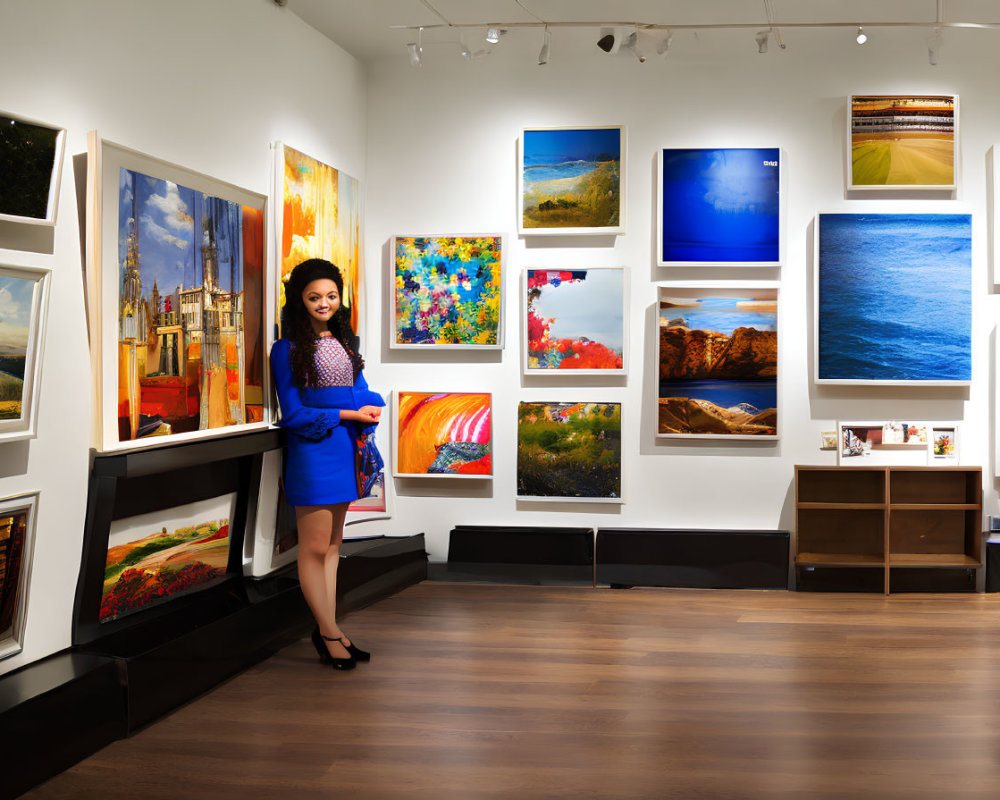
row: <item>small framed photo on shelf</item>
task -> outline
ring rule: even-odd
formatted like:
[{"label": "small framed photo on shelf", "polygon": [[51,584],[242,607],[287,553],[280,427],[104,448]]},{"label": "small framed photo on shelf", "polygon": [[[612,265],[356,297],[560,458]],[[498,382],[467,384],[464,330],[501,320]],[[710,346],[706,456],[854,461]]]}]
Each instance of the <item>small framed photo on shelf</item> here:
[{"label": "small framed photo on shelf", "polygon": [[842,466],[916,466],[949,462],[958,464],[957,435],[958,426],[954,423],[936,423],[921,421],[894,421],[840,422],[838,426],[839,443],[838,450],[838,463]]}]

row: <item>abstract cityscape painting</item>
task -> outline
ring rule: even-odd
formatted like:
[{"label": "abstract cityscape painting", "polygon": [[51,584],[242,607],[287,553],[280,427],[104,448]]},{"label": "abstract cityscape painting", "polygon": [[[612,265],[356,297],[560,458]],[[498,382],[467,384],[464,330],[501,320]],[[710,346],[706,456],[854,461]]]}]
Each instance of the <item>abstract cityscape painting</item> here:
[{"label": "abstract cityscape painting", "polygon": [[517,497],[523,499],[622,503],[621,440],[621,404],[593,402],[520,402],[518,408],[517,453]]},{"label": "abstract cityscape painting", "polygon": [[501,235],[473,236],[398,236],[393,239],[394,267],[393,298],[394,335],[389,344],[392,348],[431,347],[450,349],[500,349],[503,344],[502,239]]},{"label": "abstract cityscape painting", "polygon": [[970,214],[925,214],[820,214],[816,223],[815,334],[816,381],[824,384],[870,384],[965,385],[971,380],[971,297],[972,243]]},{"label": "abstract cityscape painting", "polygon": [[276,222],[280,248],[277,309],[280,323],[280,311],[284,304],[283,283],[296,265],[310,258],[320,258],[331,262],[340,269],[344,285],[343,303],[350,307],[352,327],[356,333],[359,329],[359,297],[362,268],[361,221],[361,189],[359,181],[344,172],[278,142],[276,146],[277,185],[282,187],[282,200]]},{"label": "abstract cityscape painting", "polygon": [[776,148],[731,148],[727,149],[662,149],[659,155],[659,265],[776,265],[780,263],[780,150]]},{"label": "abstract cityscape painting", "polygon": [[5,221],[50,226],[55,225],[66,130],[0,112],[0,221]]},{"label": "abstract cityscape painting", "polygon": [[0,265],[0,442],[33,437],[35,433],[35,410],[37,406],[41,367],[40,363],[50,271]]},{"label": "abstract cityscape painting", "polygon": [[100,622],[106,622],[170,600],[179,595],[206,588],[225,576],[229,559],[230,525],[236,502],[236,492],[159,511],[113,521],[111,525],[99,617]]},{"label": "abstract cityscape painting", "polygon": [[849,98],[849,176],[848,189],[912,190],[917,189],[947,190],[956,188],[956,156],[958,117],[958,97],[954,95],[854,95]]},{"label": "abstract cityscape painting", "polygon": [[395,475],[405,477],[483,478],[492,476],[492,452],[491,395],[487,393],[468,393],[460,392],[438,393],[399,391],[395,393]]},{"label": "abstract cityscape painting", "polygon": [[659,371],[657,436],[727,439],[776,439],[778,435],[777,346],[778,342],[777,289],[772,287],[660,287],[658,318]]},{"label": "abstract cityscape painting", "polygon": [[523,360],[525,374],[625,374],[627,329],[625,304],[627,280],[625,268],[560,269],[527,269],[524,274],[525,328],[523,338],[525,350]]},{"label": "abstract cityscape painting", "polygon": [[101,415],[99,450],[132,449],[183,440],[204,438],[266,425],[264,379],[264,278],[265,272],[264,197],[101,140],[90,134],[88,193],[91,203],[88,236],[88,267],[92,360],[98,384],[98,408]]},{"label": "abstract cityscape painting", "polygon": [[594,127],[590,128],[539,128],[522,130],[518,187],[520,208],[519,231],[523,234],[615,234],[624,232],[624,127]]},{"label": "abstract cityscape painting", "polygon": [[31,567],[38,494],[34,493],[0,500],[0,659],[19,653],[23,647],[29,577]]}]

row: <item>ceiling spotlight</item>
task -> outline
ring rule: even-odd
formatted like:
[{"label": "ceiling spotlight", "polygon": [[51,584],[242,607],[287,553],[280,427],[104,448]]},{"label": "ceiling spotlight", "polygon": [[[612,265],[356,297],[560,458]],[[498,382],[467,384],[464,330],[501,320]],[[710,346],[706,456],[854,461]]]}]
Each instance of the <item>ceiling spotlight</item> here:
[{"label": "ceiling spotlight", "polygon": [[662,55],[668,52],[672,43],[672,32],[668,29],[665,37],[660,41],[658,43],[656,47],[656,51],[658,55]]},{"label": "ceiling spotlight", "polygon": [[868,38],[864,32],[863,27],[859,25],[857,31],[856,40],[857,44],[862,45],[866,43]]},{"label": "ceiling spotlight", "polygon": [[755,41],[757,45],[759,54],[763,54],[767,52],[770,32],[767,30],[760,30],[755,35]]},{"label": "ceiling spotlight", "polygon": [[421,66],[422,60],[422,48],[415,42],[406,44],[409,54],[410,65],[416,67]]},{"label": "ceiling spotlight", "polygon": [[637,30],[629,34],[623,45],[627,49],[632,51],[640,63],[645,63],[646,57],[639,47],[638,34]]},{"label": "ceiling spotlight", "polygon": [[930,66],[936,66],[938,62],[938,56],[939,50],[943,43],[943,37],[941,28],[935,28],[934,31],[928,39],[927,43],[928,47],[928,57]]},{"label": "ceiling spotlight", "polygon": [[538,56],[538,64],[541,65],[547,64],[549,58],[550,44],[550,31],[546,25],[543,36],[543,43]]},{"label": "ceiling spotlight", "polygon": [[597,46],[604,52],[608,54],[615,54],[621,45],[621,38],[613,28],[601,28],[601,35],[597,42]]},{"label": "ceiling spotlight", "polygon": [[496,26],[489,26],[487,32],[486,37],[486,41],[491,44],[496,44],[499,42],[500,34],[500,29]]}]

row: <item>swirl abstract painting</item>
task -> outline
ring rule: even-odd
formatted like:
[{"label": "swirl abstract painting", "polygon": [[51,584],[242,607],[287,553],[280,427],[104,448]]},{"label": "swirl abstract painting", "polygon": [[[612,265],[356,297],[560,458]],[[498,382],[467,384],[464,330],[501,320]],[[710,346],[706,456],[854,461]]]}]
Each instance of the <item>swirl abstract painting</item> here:
[{"label": "swirl abstract painting", "polygon": [[496,349],[502,346],[502,236],[496,235],[459,237],[427,236],[395,237],[393,247],[395,262],[394,289],[394,335],[390,347],[429,346],[456,348]]},{"label": "swirl abstract painting", "polygon": [[423,476],[450,477],[491,477],[492,473],[491,395],[487,393],[434,393],[401,391],[396,393],[396,422],[395,475],[408,477]]}]

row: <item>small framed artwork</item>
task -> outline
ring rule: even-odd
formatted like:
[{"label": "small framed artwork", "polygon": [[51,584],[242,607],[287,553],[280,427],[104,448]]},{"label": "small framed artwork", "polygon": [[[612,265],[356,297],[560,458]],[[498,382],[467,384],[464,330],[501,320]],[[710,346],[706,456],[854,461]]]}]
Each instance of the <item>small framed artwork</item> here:
[{"label": "small framed artwork", "polygon": [[838,464],[842,466],[880,466],[884,465],[907,466],[923,465],[928,462],[931,428],[929,423],[910,421],[868,421],[864,422],[839,422],[838,427]]},{"label": "small framed artwork", "polygon": [[458,236],[397,236],[392,239],[393,269],[391,284],[394,327],[390,340],[390,348],[484,349],[493,350],[503,348],[503,264],[502,235]]},{"label": "small framed artwork", "polygon": [[831,431],[827,432],[825,431],[821,433],[821,439],[820,450],[837,450],[838,438],[838,433],[835,431]]},{"label": "small framed artwork", "polygon": [[[392,517],[392,484],[387,466],[391,461],[390,447],[391,433],[390,419],[384,418],[376,428],[375,435],[375,444],[383,459],[384,465],[376,480],[369,497],[360,499],[350,504],[346,516],[345,523],[348,527],[356,523]],[[345,532],[345,538],[353,538],[349,527]],[[364,532],[357,536],[365,536]]]},{"label": "small framed artwork", "polygon": [[297,556],[297,528],[294,508],[286,502],[282,477],[282,450],[271,450],[261,454],[261,468],[253,530],[253,538],[247,537],[247,542],[252,542],[251,560],[244,570],[253,577],[261,577],[294,561]]},{"label": "small framed artwork", "polygon": [[394,394],[394,477],[492,478],[492,432],[491,417],[492,395],[488,393],[458,392],[430,392],[398,391]]},{"label": "small framed artwork", "polygon": [[931,429],[931,463],[959,463],[959,450],[958,425],[935,424]]},{"label": "small framed artwork", "polygon": [[625,128],[621,126],[567,128],[527,128],[522,131],[519,152],[518,180],[519,234],[524,235],[553,235],[624,234],[625,162]]},{"label": "small framed artwork", "polygon": [[7,113],[0,112],[0,221],[51,227],[55,225],[64,153],[66,130]]},{"label": "small framed artwork", "polygon": [[36,414],[39,396],[44,335],[50,276],[50,270],[21,267],[13,267],[0,264],[0,443],[22,439],[33,438],[36,434]]},{"label": "small framed artwork", "polygon": [[815,379],[818,384],[964,386],[971,383],[972,219],[970,214],[889,214],[867,213],[823,213],[817,217],[814,292],[814,349]]},{"label": "small framed artwork", "polygon": [[88,138],[88,198],[87,263],[91,359],[97,388],[98,448],[102,452],[140,449],[267,428],[265,372],[265,197],[100,139],[94,131]]},{"label": "small framed artwork", "polygon": [[600,402],[519,402],[518,409],[517,453],[517,497],[522,500],[576,502],[622,503],[621,426],[621,404]]},{"label": "small framed artwork", "polygon": [[627,375],[627,350],[628,324],[627,315],[628,275],[625,267],[590,267],[581,269],[528,269],[523,272],[522,295],[524,304],[522,342],[522,368],[525,375],[539,374],[576,376],[585,375]]},{"label": "small framed artwork", "polygon": [[658,266],[778,266],[781,262],[780,148],[671,148],[660,150],[658,156]]},{"label": "small framed artwork", "polygon": [[17,654],[23,649],[27,606],[38,501],[38,492],[0,499],[0,659]]},{"label": "small framed artwork", "polygon": [[773,440],[779,437],[778,358],[778,289],[774,286],[727,285],[707,286],[659,286],[658,325],[657,437],[750,440]]},{"label": "small framed artwork", "polygon": [[957,189],[958,95],[920,95],[853,95],[849,97],[847,144],[848,190],[953,190]]}]

